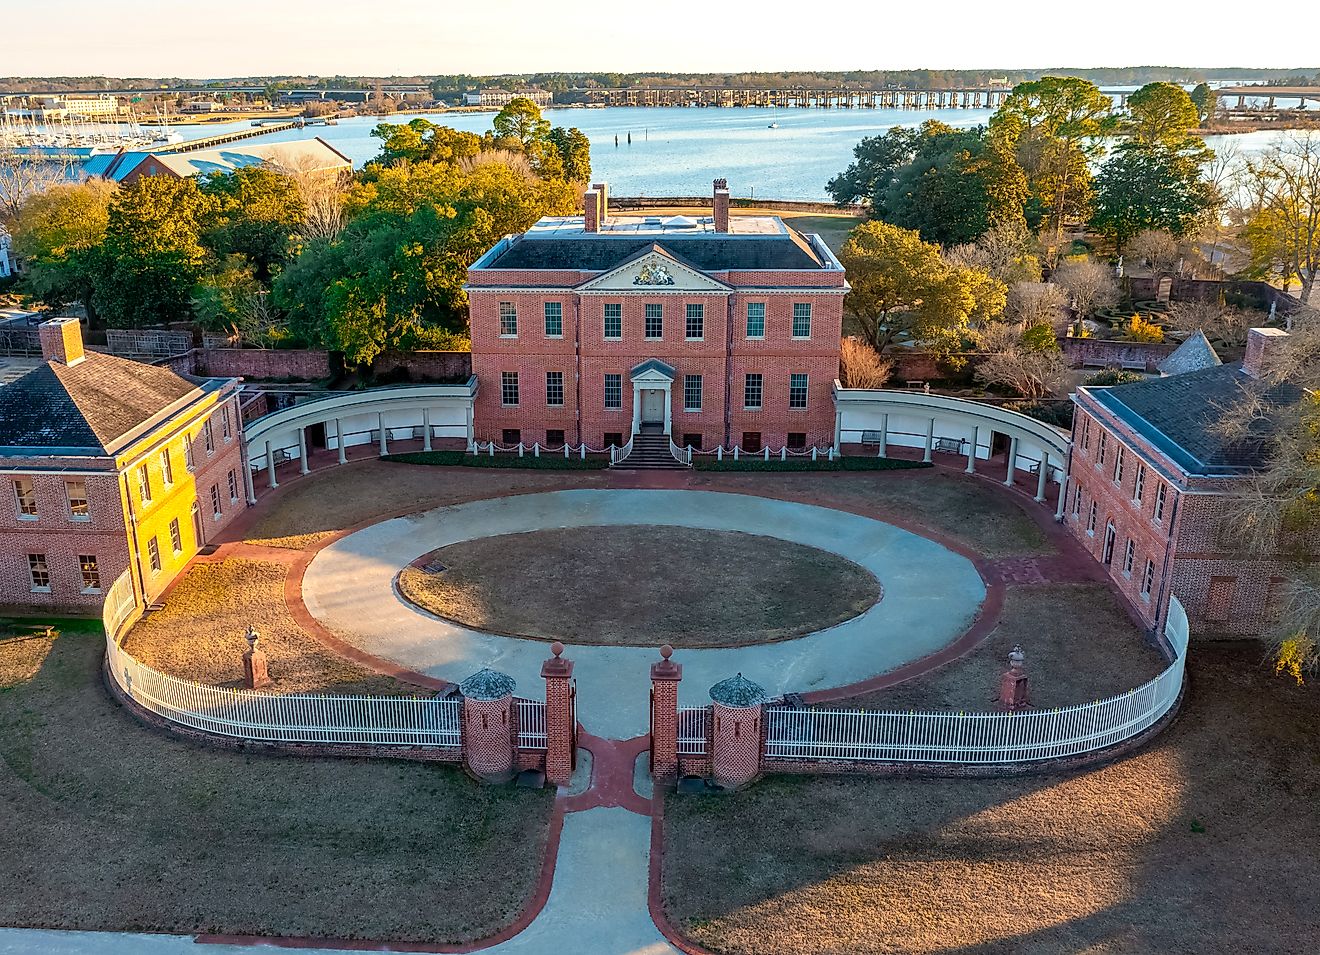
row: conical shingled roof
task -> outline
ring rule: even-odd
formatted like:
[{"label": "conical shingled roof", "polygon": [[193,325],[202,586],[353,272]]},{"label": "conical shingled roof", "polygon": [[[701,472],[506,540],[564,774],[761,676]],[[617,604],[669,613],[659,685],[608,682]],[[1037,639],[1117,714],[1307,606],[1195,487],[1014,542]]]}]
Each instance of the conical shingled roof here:
[{"label": "conical shingled roof", "polygon": [[1202,331],[1198,330],[1169,355],[1159,363],[1158,368],[1162,375],[1170,376],[1222,365],[1221,360]]},{"label": "conical shingled roof", "polygon": [[713,701],[729,707],[749,707],[761,704],[767,701],[768,697],[764,688],[738,673],[733,677],[720,681],[709,689],[710,696]]},{"label": "conical shingled roof", "polygon": [[516,687],[516,681],[508,675],[490,668],[485,667],[463,680],[459,685],[459,690],[464,696],[475,700],[492,701],[511,695]]}]

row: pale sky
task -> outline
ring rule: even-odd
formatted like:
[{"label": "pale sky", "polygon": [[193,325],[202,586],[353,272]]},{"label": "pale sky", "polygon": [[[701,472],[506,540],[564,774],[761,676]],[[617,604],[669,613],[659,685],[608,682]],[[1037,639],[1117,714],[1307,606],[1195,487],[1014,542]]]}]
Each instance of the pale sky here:
[{"label": "pale sky", "polygon": [[403,0],[227,0],[209,3],[168,0],[0,0],[0,75],[76,75],[218,77],[267,74],[390,75],[590,70],[679,72],[941,68],[1019,68],[1142,65],[1296,67],[1320,65],[1320,55],[1303,0],[1179,3],[1152,0],[1062,4],[996,0],[845,0],[826,3],[767,0]]}]

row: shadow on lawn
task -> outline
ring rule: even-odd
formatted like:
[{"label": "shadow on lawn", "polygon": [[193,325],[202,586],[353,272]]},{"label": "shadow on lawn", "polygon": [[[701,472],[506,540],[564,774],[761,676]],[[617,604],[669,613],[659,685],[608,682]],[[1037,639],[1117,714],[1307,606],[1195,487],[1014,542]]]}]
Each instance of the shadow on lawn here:
[{"label": "shadow on lawn", "polygon": [[1053,952],[1088,950],[1195,953],[1237,950],[1303,952],[1320,933],[1320,819],[1313,810],[1320,793],[1320,692],[1290,685],[1261,669],[1259,651],[1192,647],[1189,696],[1179,720],[1147,749],[1111,765],[1073,774],[998,780],[904,780],[780,777],[728,799],[670,798],[666,811],[665,898],[671,919],[693,938],[719,952]]}]

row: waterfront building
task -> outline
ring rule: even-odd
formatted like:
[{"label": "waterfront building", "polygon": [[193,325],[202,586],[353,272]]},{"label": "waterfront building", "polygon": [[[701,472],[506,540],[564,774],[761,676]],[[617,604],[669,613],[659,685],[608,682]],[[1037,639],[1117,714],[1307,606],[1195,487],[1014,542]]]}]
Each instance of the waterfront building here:
[{"label": "waterfront building", "polygon": [[0,490],[8,503],[0,507],[0,604],[78,611],[99,610],[105,590],[128,568],[138,602],[152,602],[197,552],[246,510],[246,463],[236,379],[199,379],[109,355],[84,350],[78,319],[62,317],[39,325],[44,364],[0,389]]},{"label": "waterfront building", "polygon": [[6,98],[5,114],[12,119],[40,123],[73,119],[88,120],[116,119],[128,113],[117,96],[109,94],[15,94]]},{"label": "waterfront building", "polygon": [[[1302,396],[1297,386],[1273,381],[1266,372],[1277,354],[1288,346],[1288,335],[1277,328],[1251,329],[1245,360],[1241,364],[1223,365],[1204,357],[1198,343],[1186,352],[1186,362],[1165,362],[1166,377],[1113,387],[1079,386],[1074,398],[1073,452],[1064,518],[1067,528],[1097,560],[1146,625],[1159,633],[1172,594],[1184,604],[1194,632],[1240,636],[1267,635],[1276,623],[1286,567],[1296,552],[1252,558],[1224,533],[1222,517],[1234,493],[1266,462],[1270,415],[1263,413],[1245,438],[1231,437],[1220,426],[1226,411],[1246,397],[1254,397],[1264,410],[1295,404]],[[1320,555],[1320,541],[1302,542],[1301,551]]]},{"label": "waterfront building", "polygon": [[499,89],[486,89],[473,93],[465,93],[463,97],[464,105],[501,108],[516,98],[524,98],[532,100],[538,107],[550,107],[553,102],[553,94],[549,91],[530,88],[525,88],[514,91]]},{"label": "waterfront building", "polygon": [[606,184],[596,184],[584,195],[585,215],[543,218],[524,234],[501,239],[468,272],[473,370],[480,384],[473,414],[477,439],[505,444],[623,446],[636,435],[667,436],[680,447],[763,449],[828,447],[834,438],[833,382],[837,376],[845,279],[842,266],[819,236],[802,234],[775,215],[730,216],[730,197],[724,180],[716,180],[710,217],[611,215]]},{"label": "waterfront building", "polygon": [[82,163],[82,173],[88,177],[97,176],[125,184],[147,175],[163,175],[181,178],[231,172],[244,167],[258,165],[331,175],[346,174],[352,171],[352,161],[319,137],[278,143],[240,142],[214,148],[182,152],[166,151],[127,151],[93,154]]}]

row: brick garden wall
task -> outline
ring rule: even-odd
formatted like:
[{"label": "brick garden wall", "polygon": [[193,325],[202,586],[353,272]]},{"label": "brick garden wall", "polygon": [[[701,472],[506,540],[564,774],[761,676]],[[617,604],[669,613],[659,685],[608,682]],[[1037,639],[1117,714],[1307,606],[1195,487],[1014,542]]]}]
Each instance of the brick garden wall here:
[{"label": "brick garden wall", "polygon": [[472,373],[472,357],[470,352],[454,351],[424,351],[404,352],[391,350],[382,353],[371,364],[372,376],[393,380],[398,379],[415,382],[456,383],[466,381]]},{"label": "brick garden wall", "polygon": [[333,377],[333,367],[330,352],[321,350],[272,349],[201,349],[195,350],[195,374],[211,377],[241,377],[250,379],[315,381]]},{"label": "brick garden wall", "polygon": [[1142,368],[1148,372],[1156,372],[1158,363],[1171,354],[1178,347],[1178,343],[1144,343],[1068,337],[1060,340],[1061,349],[1070,366],[1076,368],[1087,366],[1105,367]]}]

